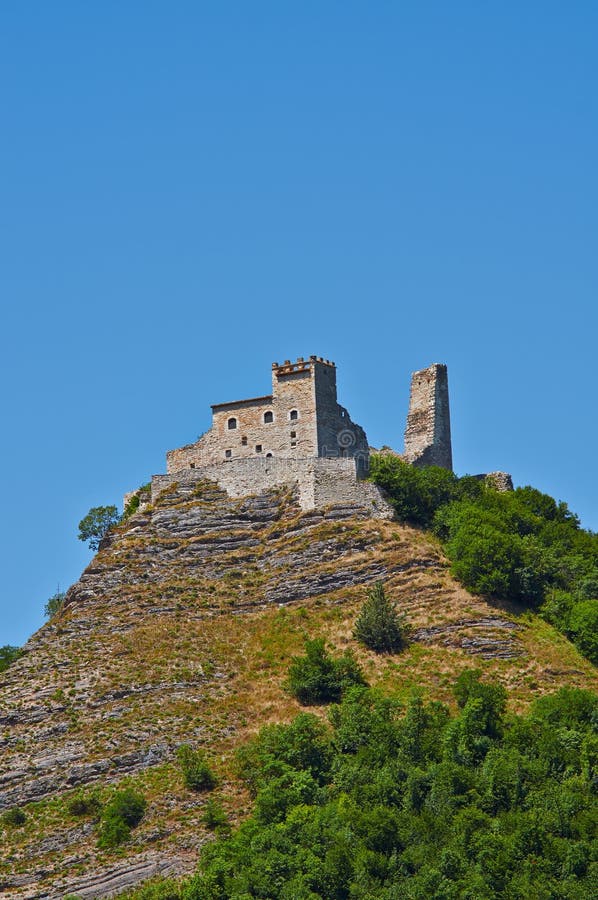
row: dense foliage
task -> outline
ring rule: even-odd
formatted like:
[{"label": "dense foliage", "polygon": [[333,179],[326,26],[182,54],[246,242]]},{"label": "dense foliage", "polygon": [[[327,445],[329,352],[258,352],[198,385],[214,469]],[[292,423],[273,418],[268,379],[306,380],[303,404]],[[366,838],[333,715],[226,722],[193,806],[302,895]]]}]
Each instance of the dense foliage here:
[{"label": "dense foliage", "polygon": [[354,636],[362,644],[378,653],[390,653],[400,651],[406,643],[407,637],[407,625],[404,618],[397,610],[395,605],[386,595],[383,582],[377,582],[369,591],[355,623]]},{"label": "dense foliage", "polygon": [[480,681],[478,672],[468,671],[455,684],[459,713],[452,716],[446,706],[414,696],[405,708],[365,687],[351,689],[329,715],[329,726],[310,713],[302,713],[289,725],[269,725],[240,752],[240,772],[255,800],[254,814],[229,837],[221,838],[203,850],[197,875],[179,886],[166,881],[140,890],[133,895],[144,900],[267,900],[429,900],[481,900],[485,898],[582,900],[595,894],[598,864],[595,836],[597,818],[596,781],[598,774],[598,707],[595,695],[578,689],[565,689],[535,702],[528,716],[506,716],[504,688]]},{"label": "dense foliage", "polygon": [[418,469],[389,454],[380,454],[372,458],[372,479],[385,488],[401,520],[432,528],[443,541],[453,574],[470,590],[538,608],[543,616],[570,637],[584,654],[594,662],[598,662],[598,535],[580,528],[578,519],[566,505],[531,487],[518,488],[514,491],[499,492],[488,483],[472,477],[458,478],[448,471],[434,467]]},{"label": "dense foliage", "polygon": [[326,649],[324,639],[319,638],[305,641],[305,655],[294,657],[289,668],[289,673],[286,685],[287,689],[304,705],[320,704],[338,701],[346,690],[352,686],[365,684],[363,674],[350,649],[339,657],[333,657]]}]

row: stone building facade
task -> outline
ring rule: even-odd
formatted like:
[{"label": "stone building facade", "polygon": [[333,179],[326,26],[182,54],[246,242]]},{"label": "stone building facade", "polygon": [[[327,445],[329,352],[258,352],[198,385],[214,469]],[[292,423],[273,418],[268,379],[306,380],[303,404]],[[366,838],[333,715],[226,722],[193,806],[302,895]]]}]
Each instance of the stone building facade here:
[{"label": "stone building facade", "polygon": [[291,363],[288,359],[281,365],[272,363],[272,393],[266,396],[212,405],[212,426],[196,443],[167,452],[167,472],[171,474],[183,470],[240,459],[262,459],[353,458],[361,475],[368,469],[369,450],[365,430],[351,421],[348,411],[337,402],[336,371],[335,364],[320,357],[313,356]]}]

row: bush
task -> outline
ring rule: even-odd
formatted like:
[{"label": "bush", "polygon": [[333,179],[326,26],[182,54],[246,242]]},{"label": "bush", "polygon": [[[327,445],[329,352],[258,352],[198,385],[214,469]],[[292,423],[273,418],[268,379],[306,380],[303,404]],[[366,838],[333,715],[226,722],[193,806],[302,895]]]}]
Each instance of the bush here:
[{"label": "bush", "polygon": [[101,815],[98,843],[99,849],[109,849],[126,842],[130,836],[131,829],[137,826],[143,817],[147,805],[143,796],[128,788],[123,790],[116,792],[104,808]]},{"label": "bush", "polygon": [[378,581],[368,592],[368,597],[364,603],[355,624],[354,637],[363,644],[378,653],[396,652],[402,649],[406,642],[407,628],[404,617],[399,614],[395,606],[386,596],[383,583]]},{"label": "bush", "polygon": [[0,646],[0,673],[6,670],[10,664],[23,655],[23,651],[18,647],[9,645]]},{"label": "bush", "polygon": [[221,804],[212,798],[209,798],[204,811],[203,822],[209,830],[214,831],[220,835],[230,832],[230,826],[227,815]]},{"label": "bush", "polygon": [[124,509],[122,517],[122,521],[126,520],[138,510],[141,502],[149,502],[151,491],[151,483],[148,483],[141,486],[133,495],[128,502]]},{"label": "bush", "polygon": [[68,814],[74,817],[94,816],[99,814],[101,809],[101,804],[97,795],[93,794],[88,795],[82,794],[77,794],[68,801],[67,806],[67,810]]},{"label": "bush", "polygon": [[[436,509],[459,496],[458,478],[451,472],[439,467],[416,468],[395,456],[385,453],[372,455],[370,462],[370,478],[386,490],[400,520],[423,526],[430,526]],[[468,483],[468,490],[472,489]]]},{"label": "bush", "polygon": [[23,810],[18,807],[13,807],[3,813],[0,820],[4,826],[11,828],[19,827],[25,824],[27,817]]},{"label": "bush", "polygon": [[206,790],[210,790],[215,787],[217,783],[217,779],[205,759],[203,752],[194,750],[188,745],[181,745],[177,751],[177,756],[181,769],[186,787],[196,791]]},{"label": "bush", "polygon": [[51,620],[62,608],[66,594],[63,592],[57,591],[54,595],[47,600],[44,609],[44,615]]},{"label": "bush", "polygon": [[304,705],[321,704],[340,701],[345,690],[349,687],[366,683],[362,672],[352,653],[347,650],[342,656],[334,658],[326,651],[324,638],[305,641],[305,656],[294,657],[289,668],[289,674],[286,684],[287,690]]},{"label": "bush", "polygon": [[291,768],[299,771],[306,770],[321,785],[328,779],[332,752],[329,728],[311,713],[300,713],[289,725],[275,724],[264,726],[259,735],[238,750],[237,757],[239,773],[254,797],[263,782],[265,773],[270,778]]}]

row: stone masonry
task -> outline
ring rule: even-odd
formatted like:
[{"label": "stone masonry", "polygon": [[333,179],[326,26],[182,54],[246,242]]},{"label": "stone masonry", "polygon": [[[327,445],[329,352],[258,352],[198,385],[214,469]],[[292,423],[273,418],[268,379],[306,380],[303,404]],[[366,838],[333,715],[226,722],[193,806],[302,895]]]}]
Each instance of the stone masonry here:
[{"label": "stone masonry", "polygon": [[415,466],[426,466],[435,465],[452,471],[452,457],[447,366],[440,364],[435,364],[412,374],[409,410],[405,435],[405,447],[404,458]]},{"label": "stone masonry", "polygon": [[272,364],[272,393],[266,396],[212,405],[212,426],[196,443],[167,452],[167,476],[154,476],[152,483],[152,499],[176,482],[191,486],[202,480],[214,481],[234,499],[280,486],[296,488],[301,508],[306,511],[335,505],[356,507],[376,518],[392,518],[393,510],[378,487],[364,480],[369,468],[369,447],[365,431],[352,421],[346,409],[338,404],[335,364],[319,356]]},{"label": "stone masonry", "polygon": [[[212,427],[195,442],[167,452],[167,475],[154,475],[151,487],[152,503],[163,490],[182,485],[191,492],[200,481],[214,481],[234,499],[285,486],[296,490],[300,507],[305,511],[333,506],[358,508],[374,518],[393,518],[393,509],[378,486],[365,480],[369,470],[369,448],[365,430],[352,421],[347,411],[337,400],[335,364],[321,357],[311,356],[272,365],[272,391],[270,395],[212,405]],[[415,466],[437,465],[452,471],[452,458],[447,370],[445,365],[435,364],[413,374],[403,458]],[[493,473],[498,489],[508,489],[509,477],[501,473]],[[142,509],[149,500],[148,494],[140,495]],[[126,502],[137,492],[125,496]]]},{"label": "stone masonry", "polygon": [[312,356],[307,359],[299,358],[294,364],[287,360],[282,364],[272,363],[272,395],[212,405],[212,426],[196,443],[167,452],[167,470],[169,474],[183,470],[239,459],[356,458],[358,473],[367,473],[369,454],[367,438],[364,429],[353,423],[347,411],[337,403],[335,364],[320,357]]}]

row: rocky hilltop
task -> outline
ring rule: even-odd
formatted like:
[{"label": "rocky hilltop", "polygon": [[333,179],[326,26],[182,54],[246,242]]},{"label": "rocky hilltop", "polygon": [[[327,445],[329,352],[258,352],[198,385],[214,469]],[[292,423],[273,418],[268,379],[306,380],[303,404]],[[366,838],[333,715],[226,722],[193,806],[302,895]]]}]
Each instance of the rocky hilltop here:
[{"label": "rocky hilltop", "polygon": [[[217,794],[233,820],[242,816],[250,803],[234,774],[233,749],[264,723],[289,719],[300,708],[282,688],[290,656],[300,651],[305,636],[323,635],[339,649],[352,645],[371,682],[405,697],[417,685],[440,700],[450,700],[449,686],[459,672],[475,663],[509,687],[513,704],[524,707],[535,695],[564,685],[597,686],[593,669],[561,635],[531,614],[492,605],[467,593],[451,578],[439,545],[428,534],[393,522],[372,520],[352,505],[302,513],[292,491],[284,488],[233,501],[211,482],[197,484],[174,483],[150,506],[130,517],[105,539],[97,556],[68,593],[64,610],[31,638],[22,657],[0,677],[0,811],[20,806],[28,817],[23,827],[3,830],[0,854],[0,889],[7,898],[60,898],[69,893],[85,898],[107,896],[153,875],[192,871],[201,845],[209,836],[202,819],[204,798],[185,789],[174,753],[182,742],[205,749],[220,778]],[[102,799],[118,784],[131,784],[148,799],[148,812],[123,849],[99,851],[93,819],[70,815],[67,801],[79,791],[97,788]],[[378,657],[355,644],[351,637],[354,620],[368,585],[381,578],[413,628],[413,642],[402,655]]]}]

